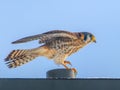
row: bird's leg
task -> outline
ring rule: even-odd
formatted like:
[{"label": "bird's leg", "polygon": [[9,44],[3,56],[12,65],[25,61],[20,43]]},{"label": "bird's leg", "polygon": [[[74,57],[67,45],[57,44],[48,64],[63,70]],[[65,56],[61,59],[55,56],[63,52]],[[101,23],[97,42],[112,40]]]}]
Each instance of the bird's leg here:
[{"label": "bird's leg", "polygon": [[62,64],[67,70],[70,69],[68,66],[67,67],[65,63],[62,63]]},{"label": "bird's leg", "polygon": [[68,64],[72,66],[71,62],[69,61],[64,61],[64,64],[67,65]]},{"label": "bird's leg", "polygon": [[61,64],[68,70],[70,69],[75,73],[77,73],[77,70],[74,68],[68,68],[70,67],[66,66],[67,64],[72,65],[71,62],[67,61],[65,61]]},{"label": "bird's leg", "polygon": [[67,69],[71,69],[67,66],[67,64],[72,65],[70,61],[65,61],[61,64]]}]

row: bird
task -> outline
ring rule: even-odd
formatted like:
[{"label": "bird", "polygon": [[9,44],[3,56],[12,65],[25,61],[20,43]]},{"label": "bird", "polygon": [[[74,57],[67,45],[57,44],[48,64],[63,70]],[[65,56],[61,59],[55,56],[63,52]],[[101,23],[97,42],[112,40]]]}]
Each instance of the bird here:
[{"label": "bird", "polygon": [[55,64],[64,66],[67,70],[71,69],[75,72],[77,72],[78,71],[74,68],[67,67],[69,66],[67,65],[72,65],[70,61],[66,60],[70,55],[76,52],[88,44],[94,42],[96,43],[96,37],[92,34],[88,32],[72,32],[65,30],[52,30],[41,34],[30,36],[25,37],[17,40],[11,43],[13,44],[17,44],[24,43],[35,40],[39,40],[39,44],[43,44],[40,46],[35,48],[29,49],[18,49],[14,50],[8,54],[8,55],[5,59],[5,61],[8,67],[11,68],[15,68],[29,62],[38,57],[41,56],[47,57],[49,60],[53,60],[55,63]]}]

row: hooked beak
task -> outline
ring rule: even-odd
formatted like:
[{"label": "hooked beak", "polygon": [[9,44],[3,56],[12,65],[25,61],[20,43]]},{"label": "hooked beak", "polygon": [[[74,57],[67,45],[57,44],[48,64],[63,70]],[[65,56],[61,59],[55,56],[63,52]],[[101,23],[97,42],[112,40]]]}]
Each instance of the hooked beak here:
[{"label": "hooked beak", "polygon": [[96,42],[96,40],[95,36],[92,36],[92,40],[95,44]]}]

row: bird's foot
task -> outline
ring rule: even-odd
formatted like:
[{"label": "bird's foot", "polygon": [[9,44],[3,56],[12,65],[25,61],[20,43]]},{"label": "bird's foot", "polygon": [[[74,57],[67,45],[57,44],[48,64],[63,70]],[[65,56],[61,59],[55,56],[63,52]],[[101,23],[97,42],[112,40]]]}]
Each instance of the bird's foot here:
[{"label": "bird's foot", "polygon": [[69,68],[76,74],[77,74],[77,70],[74,68]]},{"label": "bird's foot", "polygon": [[72,65],[71,62],[67,61],[63,61],[65,62],[62,64],[67,70],[71,70],[76,74],[77,74],[77,70],[74,68],[68,68],[70,67],[66,66],[67,64]]}]

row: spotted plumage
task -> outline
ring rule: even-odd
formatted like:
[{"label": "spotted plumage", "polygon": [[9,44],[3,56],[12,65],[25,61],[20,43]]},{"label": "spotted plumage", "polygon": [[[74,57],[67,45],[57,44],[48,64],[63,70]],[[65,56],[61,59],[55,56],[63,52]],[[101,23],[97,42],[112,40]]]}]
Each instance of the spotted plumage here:
[{"label": "spotted plumage", "polygon": [[20,39],[11,43],[15,44],[22,43],[23,43],[34,40],[39,40],[39,44],[43,43],[45,44],[41,46],[36,48],[23,50],[14,50],[9,54],[5,60],[7,63],[9,68],[14,68],[21,65],[26,63],[34,59],[39,56],[44,56],[48,58],[49,59],[53,59],[56,64],[60,64],[63,65],[67,70],[68,68],[67,64],[72,64],[68,61],[66,61],[66,58],[77,51],[81,48],[85,46],[89,43],[92,42],[96,42],[95,36],[93,34],[86,32],[71,32],[60,30],[52,30],[54,31],[45,32],[45,33],[32,36],[30,36]]}]

